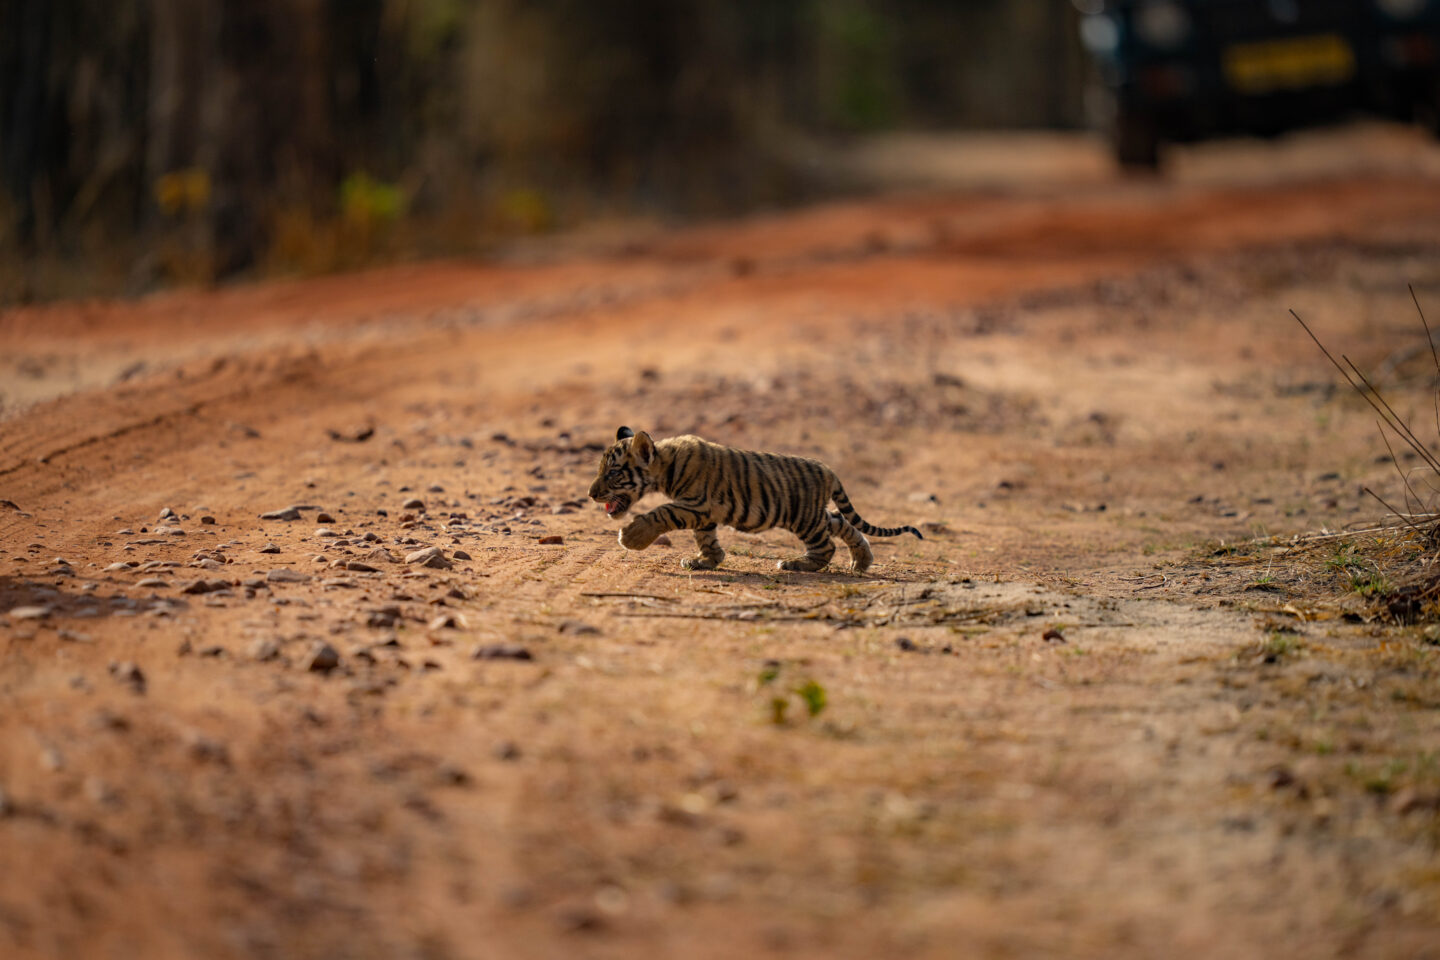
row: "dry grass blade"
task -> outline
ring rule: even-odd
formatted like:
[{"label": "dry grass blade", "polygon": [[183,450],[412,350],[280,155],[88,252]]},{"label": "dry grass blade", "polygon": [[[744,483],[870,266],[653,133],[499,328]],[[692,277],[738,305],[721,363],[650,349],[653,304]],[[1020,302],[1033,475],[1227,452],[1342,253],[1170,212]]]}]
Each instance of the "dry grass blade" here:
[{"label": "dry grass blade", "polygon": [[[1440,616],[1440,570],[1432,551],[1440,535],[1440,512],[1435,509],[1436,480],[1440,478],[1440,459],[1350,358],[1342,354],[1338,361],[1294,309],[1291,313],[1327,359],[1378,415],[1377,429],[1403,485],[1406,510],[1399,510],[1367,485],[1361,490],[1387,510],[1394,520],[1362,530],[1318,534],[1292,540],[1281,555],[1289,565],[1288,578],[1297,585],[1342,587],[1352,603],[1360,603],[1366,617],[1405,623]],[[1437,376],[1432,394],[1438,437],[1440,433],[1440,353],[1412,285],[1409,291],[1420,318]],[[1412,484],[1412,474],[1403,469],[1387,434],[1387,427],[1403,440],[1428,470]],[[1321,566],[1315,566],[1317,545],[1334,544],[1334,554]],[[1417,484],[1430,490],[1429,502],[1417,489]]]}]

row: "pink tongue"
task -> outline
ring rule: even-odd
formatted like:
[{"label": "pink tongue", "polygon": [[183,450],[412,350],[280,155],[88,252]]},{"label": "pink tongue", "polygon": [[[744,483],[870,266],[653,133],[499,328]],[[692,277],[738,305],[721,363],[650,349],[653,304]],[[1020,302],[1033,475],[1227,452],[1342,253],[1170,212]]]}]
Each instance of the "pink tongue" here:
[{"label": "pink tongue", "polygon": [[618,505],[618,502],[611,501],[606,503],[605,508],[607,514],[613,514]]}]

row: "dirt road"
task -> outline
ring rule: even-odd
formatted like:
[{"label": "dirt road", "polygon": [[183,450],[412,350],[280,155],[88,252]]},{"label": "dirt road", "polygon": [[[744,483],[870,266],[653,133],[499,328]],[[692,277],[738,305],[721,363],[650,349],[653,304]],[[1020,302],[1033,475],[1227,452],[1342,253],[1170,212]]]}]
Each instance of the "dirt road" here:
[{"label": "dirt road", "polygon": [[[1440,670],[1424,635],[1307,609],[1279,583],[1203,561],[1220,542],[1338,527],[1378,513],[1360,486],[1394,496],[1400,486],[1372,424],[1285,313],[1292,306],[1361,367],[1383,370],[1407,410],[1426,411],[1407,282],[1440,313],[1440,180],[1392,171],[1282,183],[1102,183],[1079,190],[998,190],[876,199],[649,237],[618,249],[523,264],[441,264],[120,304],[57,304],[0,318],[0,736],[0,949],[6,957],[1267,956],[1440,957]],[[599,448],[622,425],[824,458],[874,524],[920,523],[928,538],[878,541],[871,575],[779,573],[789,535],[721,533],[730,555],[720,572],[687,575],[688,535],[630,554],[585,494]],[[435,546],[439,568],[405,559]]]}]

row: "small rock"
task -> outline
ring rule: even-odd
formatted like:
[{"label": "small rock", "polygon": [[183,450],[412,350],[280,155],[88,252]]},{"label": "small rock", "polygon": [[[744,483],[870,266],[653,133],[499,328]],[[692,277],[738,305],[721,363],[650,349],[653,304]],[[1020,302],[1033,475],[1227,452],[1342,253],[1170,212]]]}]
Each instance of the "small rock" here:
[{"label": "small rock", "polygon": [[1284,765],[1278,765],[1270,768],[1266,775],[1271,789],[1282,789],[1293,785],[1297,782],[1294,772]]},{"label": "small rock", "polygon": [[292,506],[283,509],[271,511],[260,515],[260,519],[268,520],[295,521],[301,519],[301,515],[298,509]]},{"label": "small rock", "polygon": [[445,557],[439,547],[427,547],[409,554],[405,558],[406,564],[436,569],[453,569],[453,563]]},{"label": "small rock", "polygon": [[359,443],[367,441],[374,435],[375,429],[373,425],[352,426],[345,430],[339,430],[327,428],[326,433],[335,442]]},{"label": "small rock", "polygon": [[118,793],[105,781],[99,777],[91,776],[84,781],[84,790],[88,799],[97,806],[116,807],[120,806],[120,798]]},{"label": "small rock", "polygon": [[471,658],[479,660],[504,659],[526,661],[530,661],[534,659],[530,651],[526,648],[517,644],[490,644],[477,646],[472,652]]},{"label": "small rock", "polygon": [[569,619],[560,623],[558,627],[558,633],[579,636],[598,635],[602,632],[595,626],[579,620]]},{"label": "small rock", "polygon": [[204,558],[191,565],[208,571],[223,569],[224,564],[211,558]]},{"label": "small rock", "polygon": [[65,757],[56,747],[48,746],[41,749],[39,761],[41,768],[52,773],[65,769]]},{"label": "small rock", "polygon": [[361,538],[363,541],[372,543],[377,541],[381,538],[372,531],[367,531]]},{"label": "small rock", "polygon": [[551,535],[542,537],[538,541],[540,545],[559,545],[564,543],[564,538],[560,535]]},{"label": "small rock", "polygon": [[339,533],[328,527],[319,527],[316,530],[314,535],[318,538],[335,538],[340,536]]},{"label": "small rock", "polygon": [[257,552],[264,554],[278,554],[281,552],[281,548],[276,544],[272,542],[268,542]]},{"label": "small rock", "polygon": [[521,749],[515,742],[506,740],[496,745],[492,752],[496,759],[507,761],[512,761],[517,760],[521,757],[522,753]]},{"label": "small rock", "polygon": [[158,515],[159,521],[164,521],[176,518],[178,516],[169,506],[161,509]]},{"label": "small rock", "polygon": [[136,694],[143,694],[146,689],[146,679],[142,671],[134,662],[128,661],[120,661],[109,664],[109,672],[117,681],[129,685]]},{"label": "small rock", "polygon": [[339,654],[333,647],[326,643],[320,643],[313,649],[306,662],[305,669],[310,672],[318,672],[327,673],[339,666]]},{"label": "small rock", "polygon": [[230,759],[227,746],[222,742],[198,732],[191,732],[186,737],[188,752],[192,760],[202,763],[215,763],[228,766]]},{"label": "small rock", "polygon": [[37,620],[49,617],[54,610],[48,606],[17,606],[9,610],[8,615],[12,621]]},{"label": "small rock", "polygon": [[408,511],[414,511],[423,512],[427,509],[424,501],[418,498],[412,498],[405,501],[402,505],[402,509]]},{"label": "small rock", "polygon": [[149,577],[138,580],[136,586],[146,588],[163,588],[168,586],[168,582],[162,578],[158,577]]},{"label": "small rock", "polygon": [[210,515],[203,515],[200,519],[200,523],[203,525],[214,525],[218,522],[215,517]]},{"label": "small rock", "polygon": [[897,638],[895,642],[899,650],[906,652],[918,652],[919,648],[916,645],[909,637],[903,636]]},{"label": "small rock", "polygon": [[447,629],[458,629],[462,624],[460,618],[453,614],[442,614],[429,621],[428,628],[432,630]]},{"label": "small rock", "polygon": [[1063,633],[1058,629],[1053,627],[1046,630],[1042,635],[1042,639],[1048,642],[1067,643]]},{"label": "small rock", "polygon": [[468,786],[473,782],[471,776],[461,768],[447,763],[441,763],[435,770],[436,781],[442,786],[461,787]]},{"label": "small rock", "polygon": [[128,572],[133,569],[133,563],[121,562],[115,562],[105,567],[103,572]]},{"label": "small rock", "polygon": [[667,534],[661,534],[652,544],[656,546],[671,547],[673,544]]},{"label": "small rock", "polygon": [[267,571],[266,580],[271,583],[302,583],[307,582],[311,579],[310,575],[288,568],[278,568]]},{"label": "small rock", "polygon": [[355,572],[379,572],[379,569],[365,562],[351,560],[344,563],[344,569]]},{"label": "small rock", "polygon": [[467,561],[472,560],[472,556],[466,551],[462,549],[458,549],[451,552],[454,560]]},{"label": "small rock", "polygon": [[256,640],[249,649],[249,657],[258,662],[268,662],[279,657],[279,646],[272,640],[262,638]]},{"label": "small rock", "polygon": [[230,585],[227,581],[218,579],[212,580],[198,579],[181,589],[181,594],[199,595],[229,589]]},{"label": "small rock", "polygon": [[316,518],[316,522],[320,524],[330,524],[335,522],[335,518],[327,512],[320,512]]},{"label": "small rock", "polygon": [[370,612],[367,618],[366,625],[373,628],[384,629],[394,627],[402,615],[401,609],[397,606],[389,606]]}]

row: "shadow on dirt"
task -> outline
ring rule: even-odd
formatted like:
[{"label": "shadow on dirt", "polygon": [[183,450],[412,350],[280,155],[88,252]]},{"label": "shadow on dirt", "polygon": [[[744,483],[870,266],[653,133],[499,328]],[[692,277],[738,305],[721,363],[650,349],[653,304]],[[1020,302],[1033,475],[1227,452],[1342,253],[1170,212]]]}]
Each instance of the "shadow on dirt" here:
[{"label": "shadow on dirt", "polygon": [[26,626],[55,626],[57,621],[72,620],[82,621],[104,617],[130,617],[161,609],[172,611],[186,608],[189,604],[183,599],[155,595],[139,598],[112,595],[102,596],[83,589],[90,584],[99,584],[107,581],[81,581],[66,565],[46,572],[42,577],[21,577],[0,574],[0,623],[17,629]]}]

